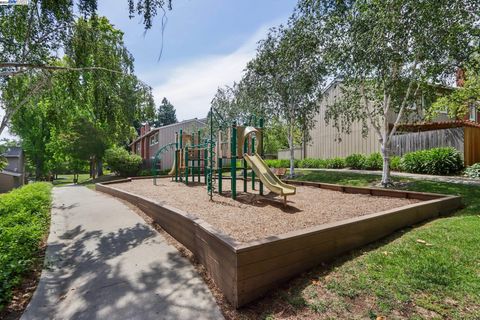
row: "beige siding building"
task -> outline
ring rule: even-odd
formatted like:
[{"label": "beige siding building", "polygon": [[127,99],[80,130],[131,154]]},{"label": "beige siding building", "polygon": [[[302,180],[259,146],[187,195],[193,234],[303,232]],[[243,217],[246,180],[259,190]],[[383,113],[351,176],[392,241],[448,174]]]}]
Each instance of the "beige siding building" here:
[{"label": "beige siding building", "polygon": [[324,98],[321,100],[319,113],[315,117],[316,125],[310,132],[311,140],[304,148],[305,158],[320,158],[324,159],[338,157],[345,157],[351,154],[356,153],[369,154],[380,151],[380,145],[373,129],[370,126],[366,137],[362,137],[362,127],[361,123],[352,124],[351,134],[339,133],[337,129],[330,125],[327,125],[325,121],[325,113],[327,106],[333,104],[336,100],[340,98],[341,92],[341,87],[339,82],[333,82],[325,91]]},{"label": "beige siding building", "polygon": [[[451,119],[446,112],[438,114],[432,122],[424,122],[425,99],[421,98],[418,103],[413,105],[408,116],[402,123],[392,140],[391,145],[393,154],[401,156],[407,152],[433,148],[451,146],[463,153],[466,166],[480,161],[480,112],[473,107],[464,119]],[[325,91],[321,101],[319,112],[315,117],[316,123],[314,128],[310,132],[312,140],[303,147],[301,156],[296,154],[296,158],[320,158],[325,159],[337,157],[345,157],[355,153],[368,155],[380,151],[380,143],[372,125],[367,120],[368,132],[366,138],[362,134],[362,123],[353,123],[350,134],[341,133],[335,128],[325,123],[325,112],[327,107],[342,97],[341,82],[334,81]],[[388,119],[392,125],[395,121],[396,115],[392,113]],[[439,87],[439,91],[446,91],[451,89]],[[281,151],[279,155],[285,156],[285,152]]]}]

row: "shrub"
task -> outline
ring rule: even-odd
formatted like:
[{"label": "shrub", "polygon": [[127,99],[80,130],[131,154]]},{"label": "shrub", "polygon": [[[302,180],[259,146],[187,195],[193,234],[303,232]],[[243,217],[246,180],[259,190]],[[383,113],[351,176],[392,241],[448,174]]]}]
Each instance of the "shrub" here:
[{"label": "shrub", "polygon": [[122,176],[133,176],[137,175],[140,169],[142,163],[142,159],[140,156],[131,154],[126,150],[122,148],[118,147],[114,147],[107,150],[105,154],[105,159],[112,171],[113,171]]},{"label": "shrub", "polygon": [[361,154],[354,154],[347,156],[345,159],[346,166],[352,169],[358,169],[360,170],[365,169],[367,160],[367,158],[365,155]]},{"label": "shrub", "polygon": [[345,159],[337,157],[338,158],[335,158],[324,160],[325,162],[325,167],[329,169],[338,169],[345,168],[346,166]]},{"label": "shrub", "polygon": [[422,150],[409,153],[403,156],[401,163],[402,168],[407,172],[415,173],[439,175],[445,175],[457,173],[462,170],[463,166],[462,158],[459,152],[453,148],[450,147],[446,148],[435,148],[427,150]]},{"label": "shrub", "polygon": [[401,164],[401,157],[397,156],[392,156],[390,160],[390,169],[396,171],[402,171]]},{"label": "shrub", "polygon": [[471,178],[480,178],[480,161],[479,163],[475,163],[475,164],[469,167],[465,170],[465,175]]},{"label": "shrub", "polygon": [[[290,166],[290,160],[288,159],[268,159],[267,161],[266,159],[266,164],[271,168],[289,168]],[[298,160],[294,160],[294,167],[298,167],[300,161]]]},{"label": "shrub", "polygon": [[366,159],[365,166],[366,169],[373,170],[381,170],[383,167],[383,159],[380,153],[378,152],[370,154]]},{"label": "shrub", "polygon": [[299,167],[302,168],[325,168],[326,166],[326,161],[322,159],[310,158],[306,158],[304,159],[299,161]]},{"label": "shrub", "polygon": [[21,283],[23,276],[29,272],[36,263],[41,263],[39,247],[41,242],[44,238],[48,231],[49,225],[49,215],[51,200],[50,192],[51,190],[51,185],[47,183],[33,183],[0,196],[0,312],[11,298],[13,288]]}]

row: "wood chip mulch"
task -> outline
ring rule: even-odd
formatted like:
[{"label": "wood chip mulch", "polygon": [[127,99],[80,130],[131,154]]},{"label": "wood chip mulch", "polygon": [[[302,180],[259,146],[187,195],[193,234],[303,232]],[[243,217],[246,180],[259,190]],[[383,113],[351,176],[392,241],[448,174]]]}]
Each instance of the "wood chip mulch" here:
[{"label": "wood chip mulch", "polygon": [[246,242],[319,225],[379,212],[419,202],[418,200],[375,196],[358,194],[351,194],[311,187],[298,186],[296,195],[288,197],[288,206],[284,207],[281,198],[265,189],[266,195],[261,197],[258,193],[258,184],[253,192],[249,181],[247,194],[243,192],[243,181],[237,181],[237,201],[230,198],[230,180],[223,180],[224,191],[223,195],[214,194],[213,201],[209,200],[205,185],[196,183],[188,186],[182,183],[176,183],[167,178],[157,179],[156,187],[151,179],[137,180],[126,183],[114,184],[110,186],[162,202],[199,217],[231,237],[241,242]]}]

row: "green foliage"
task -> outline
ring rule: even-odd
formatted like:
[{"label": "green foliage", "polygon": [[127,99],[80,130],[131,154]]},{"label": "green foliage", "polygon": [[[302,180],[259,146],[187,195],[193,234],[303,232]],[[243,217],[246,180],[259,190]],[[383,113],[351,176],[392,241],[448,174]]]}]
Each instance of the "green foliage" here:
[{"label": "green foliage", "polygon": [[337,157],[335,158],[323,160],[325,161],[325,167],[329,169],[341,169],[346,167],[346,164],[345,159]]},{"label": "green foliage", "polygon": [[357,170],[365,169],[366,167],[367,158],[365,155],[361,154],[354,154],[350,155],[345,158],[346,166],[352,169],[359,169]]},{"label": "green foliage", "polygon": [[463,161],[460,153],[455,148],[434,148],[427,150],[423,150],[409,153],[403,156],[401,163],[402,168],[407,172],[424,174],[445,175],[454,174],[460,172],[463,168]]},{"label": "green foliage", "polygon": [[[394,318],[399,312],[404,317],[410,319],[420,319],[425,317],[424,310],[429,310],[432,317],[454,319],[477,319],[480,314],[477,310],[472,310],[471,306],[479,304],[480,279],[478,275],[478,262],[480,258],[480,241],[478,212],[480,212],[480,189],[476,186],[461,184],[405,179],[407,190],[461,196],[466,208],[449,217],[435,220],[412,229],[405,229],[382,242],[377,242],[354,252],[347,260],[341,259],[326,271],[324,267],[314,270],[292,284],[300,284],[302,293],[322,291],[322,295],[317,298],[333,308],[335,303],[344,302],[350,303],[354,300],[361,301],[336,317],[348,319],[359,315],[362,311]],[[312,172],[296,179],[301,180],[359,186],[367,186],[379,184],[380,176],[345,172],[327,172]],[[290,295],[300,291],[290,285],[285,291]],[[364,309],[362,303],[373,300],[377,302]],[[411,301],[423,309],[409,308]],[[308,297],[312,304],[319,301]],[[424,241],[429,245],[418,242],[418,238]]]},{"label": "green foliage", "polygon": [[[65,166],[73,167],[77,161],[100,161],[106,149],[113,144],[123,144],[133,137],[134,131],[132,125],[153,113],[154,107],[151,89],[142,84],[133,74],[133,58],[124,45],[122,32],[114,28],[106,18],[97,17],[90,19],[79,18],[73,25],[63,60],[53,60],[49,62],[57,66],[80,68],[99,67],[106,68],[111,71],[95,72],[84,70],[56,72],[49,75],[45,81],[44,76],[25,74],[12,77],[6,84],[1,97],[8,109],[15,109],[11,121],[11,130],[22,138],[22,143],[27,156],[36,168],[36,176],[40,178],[52,172],[64,171]],[[34,96],[30,96],[30,89],[43,81],[48,82],[48,86]]]},{"label": "green foliage", "polygon": [[137,155],[131,154],[123,148],[119,147],[114,147],[109,149],[105,153],[105,159],[112,171],[120,175],[125,177],[130,176],[135,176],[139,173],[142,162],[142,158]]},{"label": "green foliage", "polygon": [[177,122],[176,112],[175,108],[168,99],[164,97],[162,100],[161,104],[158,108],[157,115],[157,119],[154,124],[158,127],[167,125],[172,124]]},{"label": "green foliage", "polygon": [[397,156],[392,156],[390,160],[390,169],[396,171],[402,171],[401,162],[401,157]]},{"label": "green foliage", "polygon": [[7,165],[8,163],[6,158],[0,155],[0,171],[4,169]]},{"label": "green foliage", "polygon": [[326,164],[325,160],[321,159],[313,158],[306,158],[299,161],[299,168],[326,168]]},{"label": "green foliage", "polygon": [[[289,168],[290,166],[290,160],[288,159],[267,159],[266,161],[267,165],[271,168]],[[300,160],[295,160],[294,162],[294,166],[297,167],[298,167],[299,161]]]},{"label": "green foliage", "polygon": [[[480,10],[480,2],[476,0],[436,1],[397,0],[391,1],[348,1],[326,0],[300,0],[295,16],[300,26],[311,23],[310,31],[317,36],[321,50],[319,56],[325,64],[332,78],[341,79],[341,93],[326,106],[325,120],[339,131],[350,133],[353,123],[361,123],[364,135],[371,127],[383,146],[388,146],[398,124],[407,121],[409,114],[421,118],[421,112],[415,113],[409,106],[424,100],[419,98],[439,89],[434,84],[448,84],[448,75],[452,75],[457,67],[466,61],[470,55],[478,49],[478,33],[480,29],[477,14]],[[386,116],[391,114],[398,115],[392,126],[388,125],[389,120]],[[386,170],[381,183],[388,186],[390,178]]]},{"label": "green foliage", "polygon": [[480,178],[480,163],[475,163],[474,165],[467,167],[465,171],[465,175],[471,178],[476,178],[476,179]]},{"label": "green foliage", "polygon": [[0,196],[0,312],[6,304],[10,300],[13,288],[21,283],[22,277],[30,271],[34,264],[39,262],[39,245],[44,238],[48,231],[49,225],[49,214],[51,202],[51,185],[46,183],[33,183]]},{"label": "green foliage", "polygon": [[451,118],[465,118],[473,108],[478,112],[480,111],[480,53],[478,53],[473,55],[466,65],[467,69],[463,86],[459,87],[452,91],[448,91],[449,94],[440,97],[433,105],[429,112],[429,118],[432,118],[440,112],[447,110]]},{"label": "green foliage", "polygon": [[378,153],[373,153],[369,155],[366,159],[365,166],[366,169],[373,170],[378,170],[382,169],[383,165],[383,159],[380,153],[376,152]]}]

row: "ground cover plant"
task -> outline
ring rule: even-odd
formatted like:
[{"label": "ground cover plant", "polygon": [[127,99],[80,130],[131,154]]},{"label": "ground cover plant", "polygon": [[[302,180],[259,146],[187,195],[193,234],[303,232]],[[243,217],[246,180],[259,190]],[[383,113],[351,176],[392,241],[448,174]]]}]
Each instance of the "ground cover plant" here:
[{"label": "ground cover plant", "polygon": [[[328,265],[321,266],[292,281],[256,304],[241,312],[252,317],[261,317],[265,319],[287,318],[342,319],[375,319],[380,316],[385,316],[389,319],[478,319],[480,315],[480,278],[478,273],[480,257],[480,200],[480,189],[476,186],[438,182],[402,179],[402,187],[407,190],[457,195],[462,195],[465,208],[451,216],[434,220],[414,228],[400,231],[381,241],[353,252]],[[359,186],[377,185],[380,181],[380,176],[363,174],[322,172],[309,172],[296,179]]]},{"label": "ground cover plant", "polygon": [[477,163],[473,165],[465,169],[465,175],[471,178],[480,178],[480,163]]},{"label": "ground cover plant", "polygon": [[12,290],[22,282],[23,277],[27,275],[35,265],[42,263],[40,245],[48,233],[50,217],[51,195],[50,196],[51,185],[47,183],[33,183],[0,196],[0,312],[11,299]]}]

